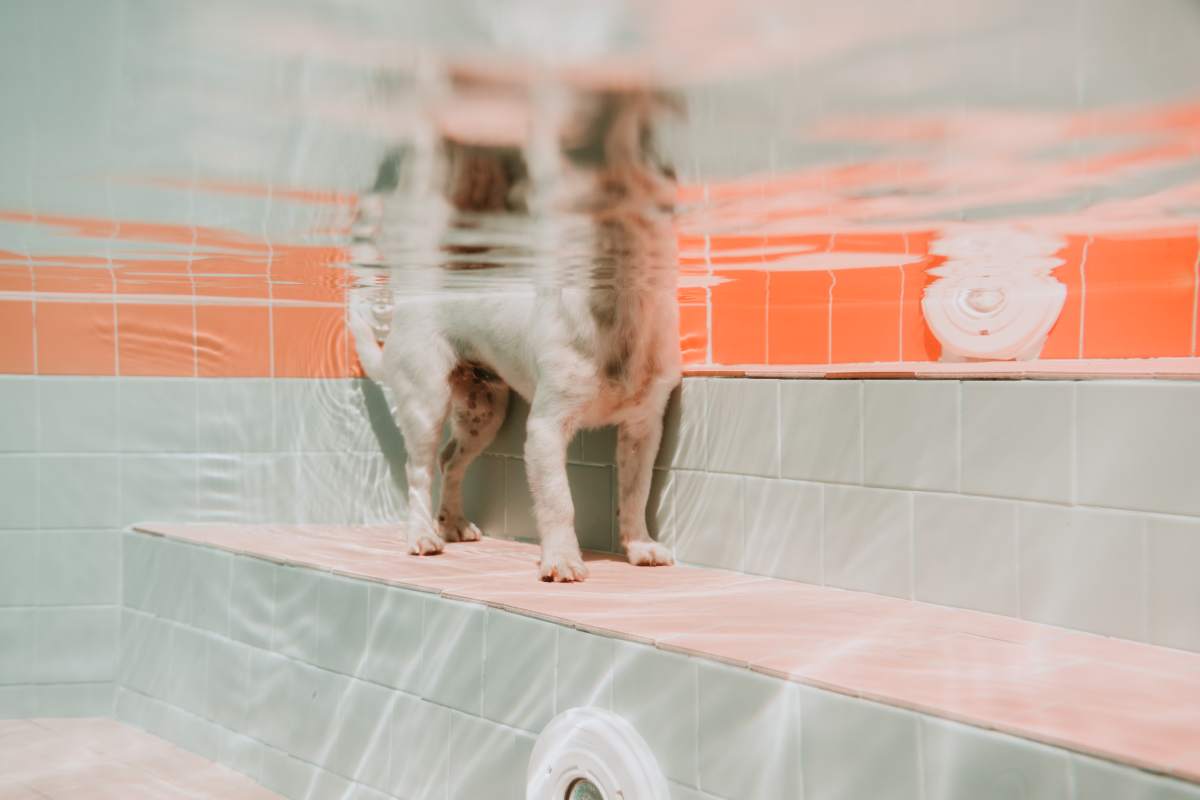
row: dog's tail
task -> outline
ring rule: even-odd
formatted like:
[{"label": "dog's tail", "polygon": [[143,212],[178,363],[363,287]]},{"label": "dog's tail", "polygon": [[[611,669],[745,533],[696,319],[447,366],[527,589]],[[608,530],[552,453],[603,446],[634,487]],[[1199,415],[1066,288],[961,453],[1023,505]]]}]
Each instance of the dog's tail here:
[{"label": "dog's tail", "polygon": [[357,353],[364,372],[370,378],[378,382],[382,381],[383,373],[383,350],[376,337],[375,331],[366,316],[371,310],[351,305],[348,311],[348,325],[354,338]]}]

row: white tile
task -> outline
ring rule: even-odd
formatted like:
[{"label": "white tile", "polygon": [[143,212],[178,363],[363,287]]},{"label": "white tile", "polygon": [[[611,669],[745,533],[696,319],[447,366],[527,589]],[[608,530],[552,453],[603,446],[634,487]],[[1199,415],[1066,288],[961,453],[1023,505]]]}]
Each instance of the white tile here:
[{"label": "white tile", "polygon": [[436,598],[425,599],[420,693],[425,699],[478,716],[481,712],[483,679],[485,606]]},{"label": "white tile", "polygon": [[707,386],[706,441],[706,469],[711,471],[772,477],[779,476],[778,380],[723,379],[711,381]]},{"label": "white tile", "polygon": [[0,684],[23,684],[33,682],[38,674],[35,657],[37,630],[35,612],[28,609],[0,608],[0,640],[6,644],[0,650]]},{"label": "white tile", "polygon": [[40,532],[39,539],[37,574],[39,578],[37,602],[42,605],[116,605],[120,599],[121,557],[119,532],[108,530],[47,531]]},{"label": "white tile", "polygon": [[346,380],[283,379],[274,381],[274,448],[283,452],[322,452],[378,449],[361,392],[355,382]]},{"label": "white tile", "polygon": [[1142,639],[1146,637],[1143,614],[1145,592],[1143,546],[1143,521],[1135,515],[1114,512],[1029,505],[1022,505],[1018,509],[1020,593],[1021,617],[1035,621],[1124,638]]},{"label": "white tile", "polygon": [[591,634],[561,626],[555,626],[557,638],[557,668],[555,676],[555,713],[561,713],[572,708],[593,706],[608,709],[612,709],[613,673],[617,640],[608,637]]},{"label": "white tile", "polygon": [[230,610],[230,637],[257,648],[269,648],[273,626],[275,574],[280,568],[266,561],[239,555],[233,559]]},{"label": "white tile", "polygon": [[123,380],[120,385],[119,406],[119,419],[121,450],[128,453],[183,453],[196,451],[197,381],[189,378],[139,378]]},{"label": "white tile", "polygon": [[495,609],[487,609],[485,634],[486,650],[484,667],[483,716],[498,723],[535,732],[539,732],[554,715],[556,631],[559,626]]},{"label": "white tile", "polygon": [[879,798],[894,800],[920,800],[919,721],[915,714],[887,706],[817,689],[801,687],[801,703],[803,723],[801,756],[805,800],[841,800]]},{"label": "white tile", "polygon": [[230,628],[230,610],[234,555],[214,548],[198,547],[190,551],[191,567],[195,580],[195,605],[193,609],[193,623],[200,628],[222,636],[228,636]]},{"label": "white tile", "polygon": [[274,748],[286,751],[294,728],[299,724],[297,705],[293,701],[294,690],[292,684],[299,681],[298,673],[302,667],[299,663],[265,650],[252,649],[250,663],[250,684],[246,734]]},{"label": "white tile", "polygon": [[36,688],[37,717],[110,717],[114,710],[114,684],[110,682],[80,683],[41,685]]},{"label": "white tile", "polygon": [[247,645],[220,637],[209,637],[208,642],[207,708],[203,716],[232,731],[242,731],[246,729],[251,694],[255,689],[251,683],[251,659],[254,651]]},{"label": "white tile", "polygon": [[504,536],[506,528],[505,519],[505,461],[503,457],[485,454],[476,459],[469,468],[463,484],[463,497],[464,513],[472,521],[487,535]]},{"label": "white tile", "polygon": [[143,694],[158,697],[165,696],[171,654],[171,638],[174,626],[167,622],[146,614],[125,609],[121,616],[119,663],[119,683]]},{"label": "white tile", "polygon": [[[44,453],[78,453],[85,452],[110,453],[118,451],[118,381],[107,378],[42,378],[38,390],[39,411],[36,416],[38,423],[39,448]],[[33,418],[29,418],[31,433]]]},{"label": "white tile", "polygon": [[741,569],[744,550],[743,504],[744,480],[737,476],[678,471],[674,475],[675,532],[672,542],[677,559],[687,563],[730,569]]},{"label": "white tile", "polygon": [[160,538],[158,545],[157,571],[151,578],[152,583],[147,610],[163,618],[189,624],[193,617],[196,598],[194,591],[194,577],[191,570],[191,553],[196,546],[167,538]]},{"label": "white tile", "polygon": [[864,386],[864,480],[869,485],[932,490],[956,490],[958,479],[958,383],[951,381],[882,381],[867,381]]},{"label": "white tile", "polygon": [[699,788],[720,796],[767,800],[802,796],[801,761],[797,756],[801,742],[801,713],[799,685],[720,664],[702,663],[698,665],[699,685],[698,739]]},{"label": "white tile", "polygon": [[168,456],[147,455],[143,456],[124,456],[121,461],[121,518],[125,524],[159,521],[190,521],[196,516],[197,500],[196,488],[197,458],[191,455],[174,455]]},{"label": "white tile", "polygon": [[318,582],[318,623],[316,631],[316,657],[314,663],[327,669],[349,675],[357,674],[363,660],[367,641],[369,609],[368,594],[369,585],[365,582],[331,575],[320,575]]},{"label": "white tile", "polygon": [[31,453],[39,450],[37,422],[40,379],[3,376],[0,380],[0,408],[4,409],[4,414],[0,416],[0,452],[20,452]]},{"label": "white tile", "polygon": [[262,783],[262,775],[263,753],[266,746],[248,736],[237,734],[229,734],[223,739],[216,761],[250,778],[258,783]]},{"label": "white tile", "polygon": [[1019,610],[1018,591],[1016,517],[1015,504],[1005,501],[965,497],[917,494],[914,507],[914,598],[922,601],[1016,616]]},{"label": "white tile", "polygon": [[1080,755],[1073,755],[1070,760],[1076,800],[1200,800],[1200,786],[1181,782],[1122,765]]},{"label": "white tile", "polygon": [[1162,645],[1200,651],[1200,582],[1197,578],[1197,567],[1200,563],[1200,520],[1157,518],[1151,517],[1146,520],[1148,571],[1149,642]]},{"label": "white tile", "polygon": [[268,747],[262,753],[262,785],[286,798],[309,798],[316,782],[318,770],[312,765],[281,751]]},{"label": "white tile", "polygon": [[0,606],[27,606],[35,604],[39,595],[42,578],[38,571],[40,533],[35,531],[1,531],[0,536],[0,554],[4,554],[0,561]]},{"label": "white tile", "polygon": [[708,380],[703,378],[687,378],[682,381],[681,386],[672,393],[665,415],[663,436],[656,462],[656,466],[680,469],[705,469],[707,448],[706,441],[709,418],[707,412],[707,390]]},{"label": "white tile", "polygon": [[418,691],[421,661],[423,606],[426,599],[423,594],[376,584],[369,587],[368,600],[367,644],[358,677],[411,693]]},{"label": "white tile", "polygon": [[34,651],[34,669],[39,683],[101,682],[113,680],[116,672],[119,625],[119,614],[116,606],[96,607],[47,608],[23,612],[32,615],[36,632],[36,643]]},{"label": "white tile", "polygon": [[523,457],[526,435],[526,424],[529,411],[529,404],[514,392],[510,394],[509,407],[504,421],[495,438],[485,452],[492,454],[515,457]]},{"label": "white tile", "polygon": [[39,465],[40,473],[38,497],[41,526],[45,528],[115,528],[119,526],[119,509],[120,463],[116,457],[95,455],[42,456]]},{"label": "white tile", "polygon": [[[457,753],[467,753],[456,747],[449,747],[451,732],[450,709],[402,693],[397,695],[391,718],[391,753],[388,790],[394,796],[415,800],[446,800],[451,757],[455,759],[455,769],[458,763]],[[474,754],[465,756],[470,759]]]},{"label": "white tile", "polygon": [[267,452],[273,449],[273,407],[271,382],[266,379],[241,379],[220,380],[205,379],[196,382],[197,392],[197,447],[200,452],[219,453]]},{"label": "white tile", "polygon": [[964,381],[962,385],[962,490],[967,493],[1066,503],[1071,502],[1074,429],[1074,384],[1070,382],[1035,381]]},{"label": "white tile", "polygon": [[828,585],[901,597],[911,597],[911,497],[906,493],[879,489],[843,486],[825,486],[824,491],[823,565],[824,582]]},{"label": "white tile", "polygon": [[194,629],[184,626],[176,626],[171,634],[169,664],[167,672],[165,701],[196,715],[203,715],[208,709],[208,636]]},{"label": "white tile", "polygon": [[123,533],[123,540],[121,548],[122,562],[122,602],[126,607],[145,611],[151,611],[151,594],[154,583],[153,577],[158,573],[159,548],[162,538],[128,531]]},{"label": "white tile", "polygon": [[504,534],[507,538],[534,542],[538,541],[538,535],[530,491],[524,462],[515,458],[505,458],[505,480],[504,487],[506,522]]},{"label": "white tile", "polygon": [[317,663],[317,633],[321,623],[318,613],[318,597],[320,573],[307,568],[284,566],[277,571],[274,581],[274,621],[271,633],[271,649],[283,655],[310,663]]},{"label": "white tile", "polygon": [[613,532],[614,522],[613,508],[614,472],[613,467],[571,464],[567,466],[568,479],[575,510],[575,525],[580,548],[610,552],[614,550]]},{"label": "white tile", "polygon": [[618,642],[616,653],[613,689],[613,710],[633,726],[649,745],[666,777],[672,780],[692,786],[698,785],[697,691],[698,680],[696,663],[687,657],[628,642]]},{"label": "white tile", "polygon": [[391,748],[391,720],[395,698],[395,691],[368,682],[353,680],[348,685],[335,715],[334,730],[323,766],[343,777],[368,784],[377,788],[386,788],[389,765],[389,752]]},{"label": "white tile", "polygon": [[1200,441],[1200,383],[1177,381],[1120,383],[1087,382],[1078,386],[1078,501],[1083,504],[1181,514],[1200,514],[1200,481],[1196,468],[1196,451]]},{"label": "white tile", "polygon": [[39,478],[39,456],[29,455],[0,455],[0,506],[4,511],[0,515],[0,528],[13,529],[33,529],[39,526]]},{"label": "white tile", "polygon": [[822,486],[787,480],[746,478],[744,482],[745,554],[742,569],[751,573],[813,583],[821,583],[821,540],[823,520]]},{"label": "white tile", "polygon": [[[363,486],[361,480],[368,457],[357,453],[345,452],[308,452],[294,455],[297,493],[295,507],[296,521],[305,524],[328,524],[355,523],[363,519],[366,513],[356,495]],[[347,476],[355,476],[351,486],[346,485]]]},{"label": "white tile", "polygon": [[524,795],[526,771],[533,744],[532,736],[473,717],[451,713],[450,738],[460,752],[473,754],[471,758],[459,760],[451,766],[448,798],[499,797],[518,798]]},{"label": "white tile", "polygon": [[925,800],[1013,800],[1061,800],[1071,797],[1066,752],[1028,741],[933,718],[926,717],[921,720],[924,766]]},{"label": "white tile", "polygon": [[855,380],[788,380],[780,382],[781,452],[781,473],[784,477],[825,482],[858,483],[862,477],[862,450],[861,397],[864,382]]},{"label": "white tile", "polygon": [[296,720],[289,739],[289,752],[312,763],[324,765],[339,732],[335,723],[338,709],[342,703],[352,680],[344,676],[306,665],[301,666],[291,674],[296,681],[290,686],[289,695],[296,706]]}]

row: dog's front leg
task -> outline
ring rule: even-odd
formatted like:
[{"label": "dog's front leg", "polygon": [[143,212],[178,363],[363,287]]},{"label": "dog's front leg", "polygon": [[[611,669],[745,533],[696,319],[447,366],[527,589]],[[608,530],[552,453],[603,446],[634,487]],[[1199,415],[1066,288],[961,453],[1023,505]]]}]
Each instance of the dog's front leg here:
[{"label": "dog's front leg", "polygon": [[552,412],[535,401],[527,425],[525,458],[537,526],[541,541],[540,574],[543,580],[562,581],[579,581],[587,577],[574,526],[574,511],[566,470],[566,449],[576,427],[570,414]]},{"label": "dog's front leg", "polygon": [[654,462],[662,437],[662,413],[657,413],[640,420],[621,424],[618,431],[617,453],[618,485],[618,518],[621,543],[631,564],[647,566],[673,564],[672,551],[650,538],[646,521],[646,512]]}]

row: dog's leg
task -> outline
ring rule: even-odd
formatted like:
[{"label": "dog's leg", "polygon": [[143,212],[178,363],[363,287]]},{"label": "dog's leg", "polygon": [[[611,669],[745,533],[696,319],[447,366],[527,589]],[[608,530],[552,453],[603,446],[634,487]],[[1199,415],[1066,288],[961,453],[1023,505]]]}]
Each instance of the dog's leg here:
[{"label": "dog's leg", "polygon": [[468,466],[493,440],[506,415],[510,391],[508,386],[501,381],[482,377],[473,368],[461,366],[450,375],[451,405],[451,439],[442,451],[440,459],[442,474],[442,497],[437,520],[442,537],[449,542],[478,540],[482,533],[476,525],[465,518],[462,507],[461,486]]},{"label": "dog's leg", "polygon": [[394,416],[403,436],[407,458],[405,467],[408,487],[407,537],[409,554],[430,555],[442,552],[444,541],[438,534],[432,512],[432,495],[434,475],[438,459],[438,446],[449,403],[450,391],[445,376],[449,370],[438,370],[434,362],[429,373],[416,369],[406,370],[393,379],[393,390],[399,400]]},{"label": "dog's leg", "polygon": [[621,424],[618,431],[617,454],[618,486],[618,518],[621,542],[630,563],[637,565],[668,565],[673,563],[672,553],[667,547],[652,540],[647,529],[646,512],[654,461],[660,444],[662,432],[662,413],[653,413],[644,419]]},{"label": "dog's leg", "polygon": [[566,472],[566,449],[577,427],[577,416],[563,408],[559,401],[545,402],[535,397],[527,425],[525,458],[537,526],[541,539],[540,574],[543,580],[568,582],[583,580],[587,576],[574,526],[574,509]]}]

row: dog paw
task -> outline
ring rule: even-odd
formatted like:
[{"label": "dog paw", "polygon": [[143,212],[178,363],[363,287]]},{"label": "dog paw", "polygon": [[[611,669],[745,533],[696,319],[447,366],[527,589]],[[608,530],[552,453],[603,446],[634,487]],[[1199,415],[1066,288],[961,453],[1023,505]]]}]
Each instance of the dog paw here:
[{"label": "dog paw", "polygon": [[440,537],[432,533],[409,537],[408,548],[409,555],[433,555],[441,553],[444,548],[444,540]]},{"label": "dog paw", "polygon": [[446,542],[472,542],[477,541],[482,537],[482,533],[478,526],[463,517],[439,521],[440,532]]},{"label": "dog paw", "polygon": [[587,577],[588,571],[583,562],[581,555],[577,553],[543,553],[540,563],[540,576],[543,581],[566,582],[582,581]]},{"label": "dog paw", "polygon": [[628,560],[631,564],[642,566],[662,566],[674,564],[674,559],[670,549],[654,541],[635,541],[626,544],[626,549]]}]

